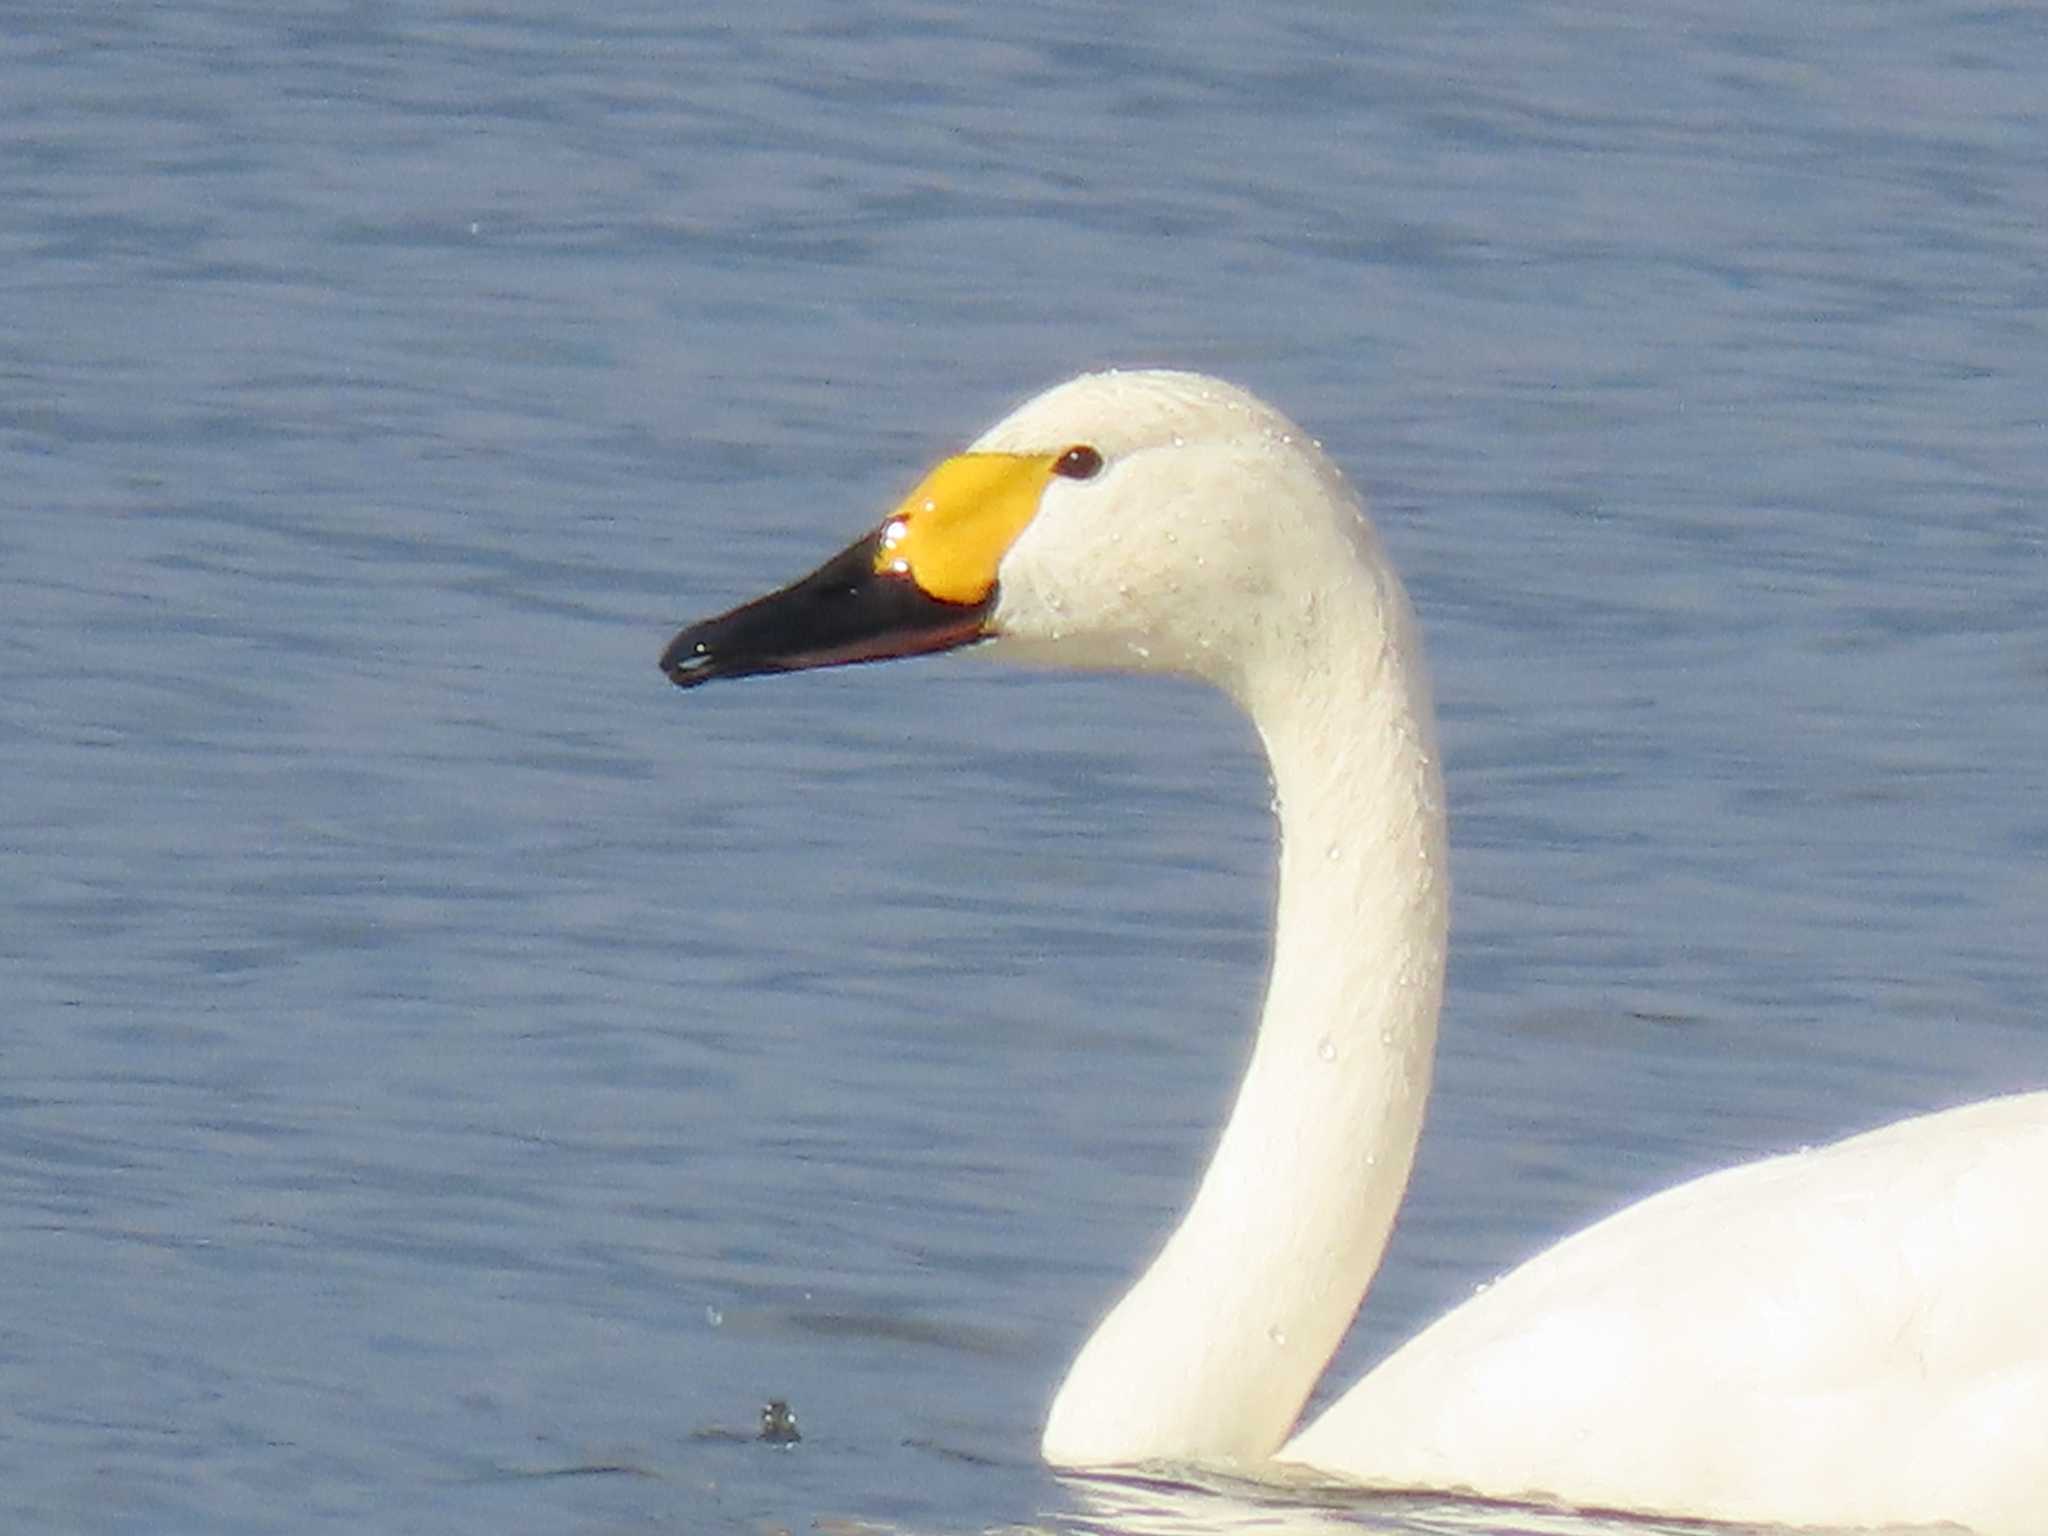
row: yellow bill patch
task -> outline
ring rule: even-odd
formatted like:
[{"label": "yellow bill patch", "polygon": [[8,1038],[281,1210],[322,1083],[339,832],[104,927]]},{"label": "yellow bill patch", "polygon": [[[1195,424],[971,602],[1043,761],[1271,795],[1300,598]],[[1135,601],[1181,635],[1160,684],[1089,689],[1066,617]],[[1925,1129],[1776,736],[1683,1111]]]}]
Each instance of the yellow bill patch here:
[{"label": "yellow bill patch", "polygon": [[993,587],[1001,558],[1034,515],[1059,455],[967,453],[942,461],[902,503],[885,524],[874,567],[877,573],[909,576],[926,595],[949,603],[981,603]]}]

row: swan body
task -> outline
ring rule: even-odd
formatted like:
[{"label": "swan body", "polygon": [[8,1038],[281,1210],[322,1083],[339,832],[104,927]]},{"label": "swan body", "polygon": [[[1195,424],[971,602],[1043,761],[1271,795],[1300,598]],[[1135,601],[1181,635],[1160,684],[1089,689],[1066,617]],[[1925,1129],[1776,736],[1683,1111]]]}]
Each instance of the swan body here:
[{"label": "swan body", "polygon": [[677,684],[978,644],[1061,665],[1186,674],[1220,686],[1254,721],[1272,767],[1281,832],[1277,925],[1265,1007],[1240,1093],[1188,1212],[1145,1273],[1091,1335],[1052,1404],[1042,1448],[1060,1466],[1295,1463],[1350,1482],[1712,1519],[1845,1526],[1954,1522],[1988,1533],[2038,1529],[2048,1517],[2048,1092],[2020,1094],[1903,1122],[1827,1147],[1732,1168],[1665,1191],[1564,1240],[1426,1328],[1292,1436],[1304,1403],[1366,1294],[1404,1193],[1427,1099],[1448,938],[1447,835],[1430,694],[1415,617],[1359,501],[1318,446],[1268,405],[1223,382],[1187,373],[1085,375],[1031,400],[922,482],[875,532],[799,583],[679,633],[662,659]]}]

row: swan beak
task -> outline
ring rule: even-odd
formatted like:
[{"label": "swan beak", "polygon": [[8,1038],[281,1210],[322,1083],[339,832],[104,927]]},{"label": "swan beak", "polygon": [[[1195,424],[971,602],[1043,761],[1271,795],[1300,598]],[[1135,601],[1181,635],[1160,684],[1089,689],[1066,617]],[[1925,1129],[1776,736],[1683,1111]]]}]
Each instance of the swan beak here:
[{"label": "swan beak", "polygon": [[681,630],[664,651],[659,666],[678,687],[692,687],[713,680],[882,660],[957,647],[978,639],[993,599],[958,604],[929,596],[909,576],[879,567],[887,525],[787,587]]},{"label": "swan beak", "polygon": [[968,453],[941,463],[879,527],[811,573],[782,589],[681,630],[664,651],[659,666],[677,686],[691,687],[716,679],[876,661],[955,648],[987,638],[1000,561],[1036,510],[1058,456]]}]

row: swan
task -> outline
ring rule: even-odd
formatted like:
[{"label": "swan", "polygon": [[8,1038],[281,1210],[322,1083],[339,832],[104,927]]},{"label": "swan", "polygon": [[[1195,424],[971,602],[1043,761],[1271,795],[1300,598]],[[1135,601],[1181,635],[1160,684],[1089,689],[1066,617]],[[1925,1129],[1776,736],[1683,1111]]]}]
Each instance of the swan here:
[{"label": "swan", "polygon": [[925,478],[877,528],[807,578],[676,634],[660,664],[676,685],[976,646],[1069,667],[1174,673],[1215,684],[1251,717],[1268,755],[1280,826],[1277,916],[1265,1005],[1238,1097],[1189,1209],[1148,1268],[1088,1339],[1051,1405],[1041,1449],[1053,1465],[1090,1470],[1144,1463],[1303,1468],[1344,1483],[1723,1521],[1845,1527],[1950,1522],[1993,1534],[2048,1526],[2048,1091],[2022,1093],[1908,1120],[1839,1143],[1719,1171],[1657,1194],[1558,1243],[1431,1324],[1297,1430],[1303,1405],[1366,1295],[1404,1194],[1429,1090],[1448,939],[1447,830],[1432,705],[1415,615],[1362,505],[1318,443],[1249,392],[1193,373],[1134,371],[1083,375],[1031,399]]}]

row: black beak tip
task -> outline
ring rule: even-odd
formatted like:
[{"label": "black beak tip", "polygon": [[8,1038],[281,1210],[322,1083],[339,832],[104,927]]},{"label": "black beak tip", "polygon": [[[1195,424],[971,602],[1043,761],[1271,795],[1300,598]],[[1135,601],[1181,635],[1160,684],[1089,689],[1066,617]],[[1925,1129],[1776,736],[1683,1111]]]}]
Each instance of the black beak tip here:
[{"label": "black beak tip", "polygon": [[799,581],[716,616],[693,623],[675,633],[659,660],[660,669],[677,687],[692,688],[711,681],[876,661],[958,647],[980,639],[993,596],[976,603],[957,603],[931,597],[907,577],[875,570],[879,531],[859,541]]},{"label": "black beak tip", "polygon": [[716,661],[707,644],[693,637],[693,633],[687,631],[676,637],[664,651],[659,662],[660,669],[676,686],[687,688],[709,681],[718,674]]}]

